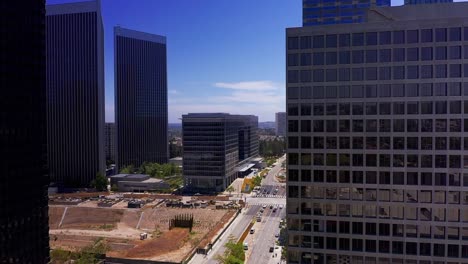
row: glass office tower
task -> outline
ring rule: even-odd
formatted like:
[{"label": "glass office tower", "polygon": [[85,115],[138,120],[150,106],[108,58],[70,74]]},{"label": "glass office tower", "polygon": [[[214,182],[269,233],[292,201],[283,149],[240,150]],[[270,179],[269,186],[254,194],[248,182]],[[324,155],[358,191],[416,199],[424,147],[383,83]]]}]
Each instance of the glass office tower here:
[{"label": "glass office tower", "polygon": [[287,29],[287,68],[288,160],[287,205],[288,233],[288,263],[372,263],[443,264],[468,263],[468,14],[468,3],[455,3],[444,5],[427,5],[374,8],[368,12],[368,21],[351,26],[333,25]]},{"label": "glass office tower", "polygon": [[2,19],[0,44],[1,48],[0,79],[0,263],[23,264],[47,264],[49,259],[48,206],[47,188],[48,182],[46,136],[46,77],[45,66],[46,62],[45,53],[45,1],[33,0],[25,1],[1,1],[0,6],[0,12]]},{"label": "glass office tower", "polygon": [[349,0],[303,0],[303,26],[325,25],[332,24],[340,24],[357,23],[366,21],[366,12],[370,7],[377,6],[390,6],[390,0],[361,0],[357,1]]},{"label": "glass office tower", "polygon": [[115,98],[117,142],[117,165],[118,169],[131,165],[137,168],[145,162],[168,163],[168,140],[167,135],[168,115],[166,37],[128,29],[120,27],[114,27],[115,60]]},{"label": "glass office tower", "polygon": [[47,113],[48,153],[51,181],[56,182],[61,186],[74,188],[81,187],[89,187],[91,182],[96,176],[97,172],[105,173],[104,132],[104,54],[103,50],[104,36],[100,5],[100,1],[91,1],[49,5],[46,6],[46,52]]}]

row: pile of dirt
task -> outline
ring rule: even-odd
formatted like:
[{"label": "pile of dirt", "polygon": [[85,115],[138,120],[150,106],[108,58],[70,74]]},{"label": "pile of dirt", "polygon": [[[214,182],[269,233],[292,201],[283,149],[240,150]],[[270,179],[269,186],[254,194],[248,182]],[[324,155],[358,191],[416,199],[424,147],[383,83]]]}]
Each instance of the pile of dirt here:
[{"label": "pile of dirt", "polygon": [[189,230],[185,228],[176,228],[164,233],[160,237],[143,242],[139,244],[135,247],[131,249],[127,252],[126,257],[131,258],[146,258],[153,257],[165,254],[170,252],[175,251],[182,247],[186,241],[189,235]]}]

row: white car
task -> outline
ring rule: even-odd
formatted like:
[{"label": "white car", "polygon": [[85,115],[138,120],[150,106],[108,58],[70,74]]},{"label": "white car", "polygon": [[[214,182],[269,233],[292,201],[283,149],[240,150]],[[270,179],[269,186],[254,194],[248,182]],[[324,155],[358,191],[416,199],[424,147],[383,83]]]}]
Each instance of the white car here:
[{"label": "white car", "polygon": [[281,205],[280,204],[279,209],[283,209],[283,205]]},{"label": "white car", "polygon": [[267,206],[265,204],[261,207],[264,209],[266,209]]}]

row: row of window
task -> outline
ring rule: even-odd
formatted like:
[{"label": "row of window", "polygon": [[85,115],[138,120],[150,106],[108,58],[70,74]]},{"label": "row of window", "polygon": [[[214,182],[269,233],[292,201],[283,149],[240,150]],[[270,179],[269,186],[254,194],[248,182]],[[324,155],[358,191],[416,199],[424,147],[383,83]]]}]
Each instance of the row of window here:
[{"label": "row of window", "polygon": [[[302,194],[308,190],[311,186],[303,186],[299,188],[293,185],[298,182],[307,183],[340,183],[350,184],[348,183],[358,184],[403,185],[438,186],[468,186],[468,173],[461,174],[459,173],[449,173],[415,172],[408,172],[396,171],[392,172],[386,171],[357,171],[341,170],[337,172],[333,170],[327,170],[327,171],[316,169],[312,171],[309,169],[304,169],[300,171],[296,169],[290,169],[288,175],[288,181],[293,187],[292,187],[290,196],[297,198],[300,189]],[[344,193],[359,192],[359,188],[350,190],[345,186],[337,190],[340,200],[350,196]],[[463,193],[463,203],[468,203],[468,191]],[[317,189],[316,196],[312,197],[319,197],[320,189]],[[393,194],[398,195],[398,191],[394,189]],[[401,197],[398,201],[404,201]],[[454,192],[456,195],[458,192]],[[313,187],[320,188],[322,187]]]},{"label": "row of window", "polygon": [[462,46],[446,46],[424,47],[398,48],[389,49],[355,50],[346,50],[322,52],[296,53],[289,53],[287,56],[287,65],[290,67],[296,66],[325,65],[350,64],[373,63],[377,63],[422,61],[443,60],[449,60],[468,59],[468,45],[463,46],[463,47],[463,57],[462,54]]},{"label": "row of window", "polygon": [[[403,220],[418,221],[453,222],[451,223],[459,222],[468,223],[468,210],[466,209],[461,210],[458,208],[432,208],[431,205],[422,205],[418,207],[412,207],[408,205],[387,205],[383,203],[378,206],[358,203],[348,204],[322,203],[314,203],[307,204],[303,203],[299,206],[292,202],[290,208],[288,204],[288,214],[290,215],[299,214],[304,216],[308,215],[319,216],[328,216],[324,219],[329,219],[337,216],[341,219],[348,219],[344,217],[363,218],[371,218]],[[444,239],[446,236],[437,238]],[[461,217],[460,215],[460,211],[462,211]]]},{"label": "row of window", "polygon": [[294,235],[290,235],[289,240],[289,247],[299,247],[320,249],[352,251],[360,252],[401,254],[426,256],[445,257],[460,258],[458,257],[468,258],[468,245],[450,244],[446,244],[415,242],[393,241],[366,239],[367,240],[356,238],[341,238],[331,237],[313,236],[313,240],[311,236]]},{"label": "row of window", "polygon": [[[314,103],[313,105],[309,103],[296,104],[292,103],[288,104],[288,116],[325,116],[323,115],[332,116],[346,116],[351,115],[358,116],[365,115],[369,116],[376,115],[415,115],[419,114],[426,115],[438,114],[436,115],[447,114],[462,114],[462,101],[409,101],[407,102],[368,102],[364,103],[360,102],[355,102],[351,103],[345,102],[338,104],[334,102],[325,103]],[[464,101],[463,108],[463,113],[468,114],[468,101]]]},{"label": "row of window", "polygon": [[[338,166],[347,167],[351,166],[356,167],[371,167],[416,168],[468,168],[468,156],[456,155],[438,155],[398,154],[355,154],[341,153],[337,154],[333,153],[329,153],[325,154],[321,153],[289,153],[288,158],[289,156],[288,165],[303,165],[308,166],[312,165],[317,166]],[[462,164],[462,157],[463,159],[463,167]]]},{"label": "row of window", "polygon": [[[327,183],[335,183],[372,184],[389,185],[387,184],[400,185],[441,186],[468,186],[468,174],[463,174],[463,182],[461,182],[460,173],[448,173],[416,172],[409,172],[395,171],[391,173],[387,171],[380,171],[377,178],[377,171],[357,171],[341,170],[338,172],[334,170],[328,170],[326,171],[317,169],[313,171],[313,179],[310,174],[311,170],[302,170],[301,178],[302,182]],[[292,184],[298,181],[297,170],[292,169],[288,177],[289,182]],[[299,194],[299,187],[297,186],[291,185],[289,196],[293,198],[297,198]],[[340,199],[347,196],[342,193],[348,190],[344,187],[338,191]],[[464,203],[468,203],[468,197],[465,196],[467,192],[464,193]],[[359,192],[359,189],[353,189],[352,192]],[[308,187],[303,185],[305,191]],[[308,174],[303,174],[307,171],[310,173]],[[317,196],[319,192],[317,191]]]},{"label": "row of window", "polygon": [[[333,200],[340,199],[340,200],[369,201],[390,202],[423,203],[454,204],[460,204],[460,191],[428,190],[411,190],[393,189],[357,188],[343,187],[339,188],[333,187],[329,187],[311,186],[297,186],[290,186],[293,193],[289,194],[292,198],[307,198]],[[467,193],[463,191],[463,204],[468,204]],[[466,216],[463,217],[468,220],[468,211],[463,212]],[[343,208],[347,208],[349,205],[343,206]],[[411,178],[407,178],[409,183]],[[418,179],[416,174],[415,180]]]},{"label": "row of window", "polygon": [[384,31],[379,32],[351,33],[322,35],[306,36],[292,36],[288,37],[287,44],[288,50],[303,49],[315,49],[328,48],[345,47],[372,46],[394,44],[404,44],[423,43],[455,41],[462,41],[462,32],[464,36],[463,40],[468,40],[468,27],[452,27],[450,28],[437,28],[433,29]]},{"label": "row of window", "polygon": [[[354,119],[352,120],[288,120],[288,132],[325,132],[329,133],[342,132],[367,132],[423,132],[427,133],[438,132],[462,132],[462,119],[408,119],[379,119],[368,119],[364,120],[360,119]],[[468,133],[468,119],[464,119],[463,131]],[[303,140],[308,140],[311,144],[310,136],[309,139],[305,138]]]},{"label": "row of window", "polygon": [[295,251],[294,248],[290,248],[287,253],[288,263],[295,264],[301,263],[302,264],[316,264],[339,263],[366,264],[434,264],[467,264],[467,262],[449,261],[423,260],[411,259],[411,256],[409,255],[404,258],[392,257],[394,258],[378,257],[380,258],[369,256],[360,256],[342,255],[315,253],[311,256],[312,254],[306,251]]},{"label": "row of window", "polygon": [[433,234],[435,238],[442,238],[447,234],[449,239],[460,239],[460,229],[462,233],[461,236],[463,240],[468,240],[468,228],[436,226],[421,225],[407,224],[397,224],[364,222],[354,222],[344,221],[305,219],[303,220],[291,218],[288,228],[292,231],[299,231],[323,233],[332,233],[360,235],[375,235],[382,236],[405,237],[410,237],[431,238]]},{"label": "row of window", "polygon": [[325,69],[303,70],[288,70],[288,83],[332,82],[343,81],[362,81],[366,80],[370,81],[385,80],[423,79],[442,78],[455,78],[468,77],[468,64],[438,64],[436,65],[422,65],[400,66],[385,66],[379,67],[355,68]]},{"label": "row of window", "polygon": [[410,83],[402,84],[398,83],[392,84],[378,84],[359,85],[321,86],[323,85],[315,86],[293,87],[287,87],[287,99],[318,99],[349,98],[362,98],[391,97],[410,97],[453,96],[468,95],[468,83],[464,83],[456,82],[445,83],[444,81],[439,83]]}]

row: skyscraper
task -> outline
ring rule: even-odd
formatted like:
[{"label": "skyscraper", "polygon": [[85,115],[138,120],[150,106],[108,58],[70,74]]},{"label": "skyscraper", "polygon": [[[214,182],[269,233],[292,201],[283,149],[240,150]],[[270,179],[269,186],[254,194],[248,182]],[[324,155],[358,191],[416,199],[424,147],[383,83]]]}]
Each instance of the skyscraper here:
[{"label": "skyscraper", "polygon": [[97,172],[105,173],[104,138],[104,106],[103,29],[99,0],[55,5],[47,5],[46,25],[47,91],[48,153],[51,180],[67,187],[88,187],[90,183],[95,177]]},{"label": "skyscraper", "polygon": [[0,165],[0,263],[48,263],[49,257],[49,251],[47,191],[48,180],[46,166],[46,124],[45,52],[45,1],[31,0],[27,1],[4,1],[0,3],[1,24],[0,53]]},{"label": "skyscraper", "polygon": [[366,19],[366,12],[370,7],[377,6],[390,6],[390,0],[361,0],[357,1],[347,0],[303,0],[303,26],[325,25],[330,24],[343,24],[364,22]]},{"label": "skyscraper", "polygon": [[105,143],[105,153],[106,161],[111,161],[115,162],[116,156],[116,132],[115,123],[105,123],[105,131],[104,135]]},{"label": "skyscraper", "polygon": [[[468,256],[468,120],[465,116],[468,112],[468,3],[453,3],[442,5],[413,5],[394,7],[374,7],[367,13],[368,21],[348,27],[333,25],[287,29],[287,54],[288,172],[287,193],[288,243],[288,263],[465,263]],[[313,58],[308,64],[295,63],[299,57]]]},{"label": "skyscraper", "polygon": [[246,163],[252,158],[258,155],[258,137],[257,133],[258,125],[258,117],[250,115],[232,115],[224,113],[191,113],[183,116],[182,122],[183,132],[183,170],[185,185],[186,189],[193,192],[218,192],[222,191],[230,185],[237,177],[237,170],[238,166]]},{"label": "skyscraper", "polygon": [[167,132],[168,116],[167,81],[166,37],[127,29],[115,26],[114,33],[115,57],[115,96],[117,139],[117,166],[119,170],[124,167],[130,165],[138,167],[144,162],[168,163],[168,139]]},{"label": "skyscraper", "polygon": [[277,112],[279,113],[275,113],[275,131],[277,136],[286,136],[286,112]]}]

